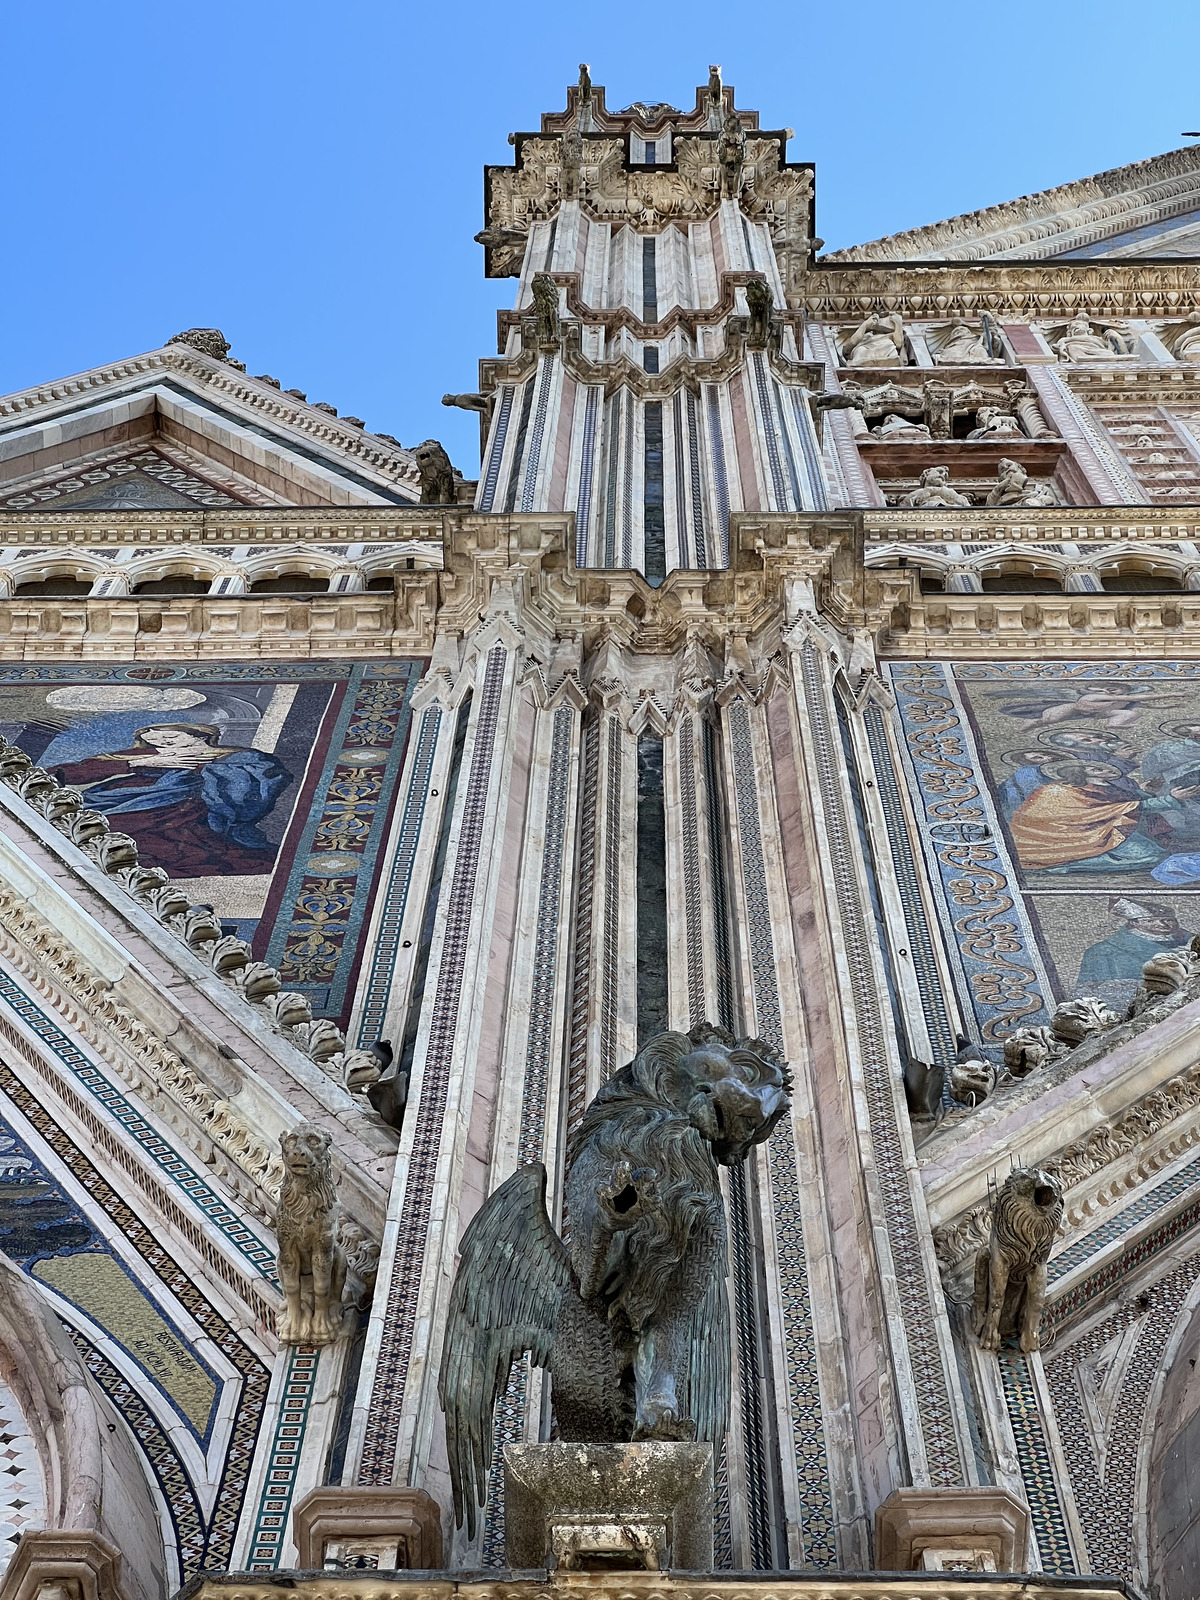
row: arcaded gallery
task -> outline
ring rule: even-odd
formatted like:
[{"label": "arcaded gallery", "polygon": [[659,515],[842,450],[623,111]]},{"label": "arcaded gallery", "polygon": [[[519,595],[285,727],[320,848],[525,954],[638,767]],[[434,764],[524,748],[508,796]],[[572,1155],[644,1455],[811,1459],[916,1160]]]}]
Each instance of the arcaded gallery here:
[{"label": "arcaded gallery", "polygon": [[1193,146],[933,225],[823,255],[812,169],[712,71],[691,106],[609,106],[588,71],[484,179],[482,270],[517,282],[474,392],[443,397],[479,417],[479,476],[431,439],[407,446],[245,364],[217,328],[189,328],[150,351],[0,401],[0,1600],[1195,1600],[1200,1582],[1200,151]]}]

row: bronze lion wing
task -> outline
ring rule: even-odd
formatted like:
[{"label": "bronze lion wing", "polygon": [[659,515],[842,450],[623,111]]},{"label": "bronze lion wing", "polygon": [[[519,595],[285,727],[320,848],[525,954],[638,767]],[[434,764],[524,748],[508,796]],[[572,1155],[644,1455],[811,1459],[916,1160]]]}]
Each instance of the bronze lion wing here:
[{"label": "bronze lion wing", "polygon": [[452,1290],[439,1379],[439,1398],[444,1410],[449,1462],[457,1524],[461,1525],[465,1511],[469,1538],[476,1534],[476,1505],[484,1505],[493,1452],[493,1409],[506,1386],[512,1362],[528,1352],[536,1366],[550,1367],[559,1312],[564,1294],[575,1292],[569,1254],[551,1225],[545,1204],[546,1170],[540,1162],[521,1167],[488,1197],[461,1237],[460,1259]]}]

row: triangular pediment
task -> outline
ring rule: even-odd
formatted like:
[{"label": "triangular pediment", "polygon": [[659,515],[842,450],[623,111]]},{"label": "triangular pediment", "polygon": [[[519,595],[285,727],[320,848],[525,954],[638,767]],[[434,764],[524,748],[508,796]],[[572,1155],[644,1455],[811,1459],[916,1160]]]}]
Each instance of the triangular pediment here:
[{"label": "triangular pediment", "polygon": [[412,453],[395,442],[298,395],[281,391],[272,378],[248,376],[238,364],[185,343],[171,342],[161,349],[0,399],[0,510],[149,510],[285,506],[378,506],[415,504],[420,498],[419,474]]},{"label": "triangular pediment", "polygon": [[1186,147],[1007,202],[831,253],[821,259],[831,264],[858,262],[1188,258],[1200,255],[1200,145]]}]

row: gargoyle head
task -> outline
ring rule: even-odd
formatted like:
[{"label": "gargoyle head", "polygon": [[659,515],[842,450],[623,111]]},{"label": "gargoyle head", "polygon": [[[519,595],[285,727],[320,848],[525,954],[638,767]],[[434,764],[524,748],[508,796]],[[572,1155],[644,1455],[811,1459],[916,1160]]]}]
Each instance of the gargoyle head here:
[{"label": "gargoyle head", "polygon": [[790,1074],[774,1048],[757,1040],[736,1040],[723,1030],[703,1024],[685,1035],[663,1035],[655,1044],[678,1040],[685,1046],[660,1079],[660,1091],[682,1112],[711,1147],[714,1158],[723,1166],[741,1162],[753,1146],[767,1139],[789,1106]]},{"label": "gargoyle head", "polygon": [[331,1169],[330,1147],[331,1137],[328,1131],[310,1124],[304,1124],[284,1134],[280,1142],[284,1165],[289,1175],[300,1184],[329,1176]]}]

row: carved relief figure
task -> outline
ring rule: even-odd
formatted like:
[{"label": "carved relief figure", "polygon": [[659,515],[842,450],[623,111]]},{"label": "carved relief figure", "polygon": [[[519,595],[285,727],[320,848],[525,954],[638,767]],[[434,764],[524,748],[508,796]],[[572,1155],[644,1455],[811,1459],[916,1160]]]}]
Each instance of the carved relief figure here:
[{"label": "carved relief figure", "polygon": [[887,414],[882,424],[870,430],[873,436],[886,440],[903,441],[907,440],[931,442],[932,438],[929,427],[923,423],[918,423],[897,413]]},{"label": "carved relief figure", "polygon": [[1065,332],[1052,346],[1063,362],[1079,363],[1133,359],[1130,337],[1117,325],[1107,325],[1102,336],[1093,332],[1091,321],[1087,316],[1079,315],[1069,323]]},{"label": "carved relief figure", "polygon": [[474,1535],[477,1502],[483,1504],[492,1452],[493,1407],[507,1384],[510,1364],[526,1352],[552,1372],[554,1407],[562,1440],[599,1443],[646,1439],[707,1439],[718,1456],[728,1419],[731,1356],[726,1285],[726,1224],[718,1168],[738,1164],[772,1131],[789,1106],[790,1075],[772,1047],[703,1024],[685,1033],[661,1033],[602,1086],[569,1141],[565,1202],[571,1225],[569,1246],[558,1239],[545,1208],[546,1171],[540,1163],[522,1167],[489,1197],[462,1236],[439,1378],[457,1519]]},{"label": "carved relief figure", "polygon": [[975,1259],[974,1327],[983,1348],[997,1351],[1005,1340],[1016,1338],[1026,1354],[1040,1348],[1039,1327],[1046,1289],[1046,1266],[1064,1211],[1062,1189],[1055,1175],[1037,1168],[1017,1168],[1011,1172],[994,1200],[989,1244]]},{"label": "carved relief figure", "polygon": [[337,1341],[342,1325],[342,1297],[346,1274],[346,1256],[337,1238],[338,1206],[333,1180],[329,1132],[313,1125],[303,1124],[280,1138],[285,1171],[276,1212],[275,1226],[278,1243],[278,1272],[286,1303],[277,1330],[281,1343],[326,1345]]},{"label": "carved relief figure", "polygon": [[913,507],[936,508],[969,507],[972,503],[969,496],[952,488],[949,482],[949,468],[945,466],[936,466],[924,470],[921,475],[919,487],[904,497],[900,504]]},{"label": "carved relief figure", "polygon": [[740,192],[746,140],[745,131],[736,112],[730,110],[724,118],[718,143],[718,160],[721,172],[722,199],[736,199]]},{"label": "carved relief figure", "polygon": [[866,317],[843,343],[843,364],[852,367],[870,367],[906,365],[904,350],[905,340],[903,318],[897,313],[878,313]]},{"label": "carved relief figure", "polygon": [[1178,362],[1200,363],[1200,312],[1192,311],[1186,319],[1188,325],[1175,339],[1172,352]]},{"label": "carved relief figure", "polygon": [[976,413],[977,426],[967,436],[970,441],[1025,437],[1018,419],[1010,413],[994,406],[981,406]]},{"label": "carved relief figure", "polygon": [[1047,506],[1056,504],[1053,491],[1048,485],[1029,481],[1027,472],[1019,463],[1008,458],[1002,458],[998,465],[997,474],[998,480],[996,488],[989,492],[985,503],[989,506]]},{"label": "carved relief figure", "polygon": [[764,280],[756,278],[748,282],[745,289],[749,318],[747,337],[750,347],[760,349],[765,347],[770,338],[773,297],[770,287]]},{"label": "carved relief figure", "polygon": [[943,365],[985,365],[1004,364],[1002,356],[989,354],[982,332],[972,328],[967,322],[959,320],[953,324],[947,337],[933,357],[936,364]]},{"label": "carved relief figure", "polygon": [[541,348],[552,348],[557,346],[560,338],[559,327],[559,289],[553,278],[545,273],[535,275],[532,284],[532,299],[537,321],[537,333],[538,343]]}]

